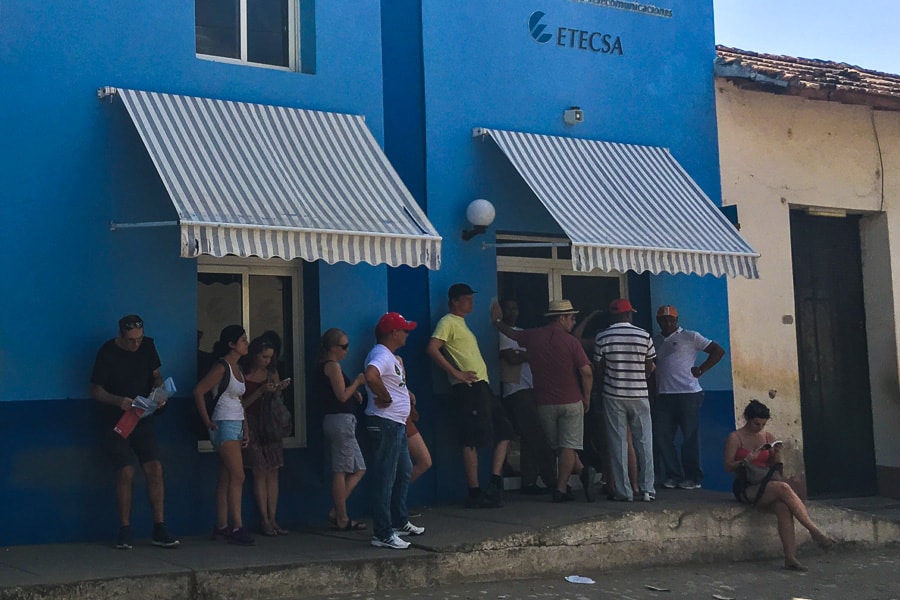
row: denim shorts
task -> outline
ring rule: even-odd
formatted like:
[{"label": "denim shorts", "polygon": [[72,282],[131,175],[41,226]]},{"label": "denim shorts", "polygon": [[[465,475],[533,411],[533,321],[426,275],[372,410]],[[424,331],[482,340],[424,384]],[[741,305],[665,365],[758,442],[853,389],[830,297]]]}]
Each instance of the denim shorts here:
[{"label": "denim shorts", "polygon": [[217,430],[209,429],[210,440],[214,449],[218,450],[222,444],[228,441],[243,441],[243,420],[217,420],[215,423]]}]

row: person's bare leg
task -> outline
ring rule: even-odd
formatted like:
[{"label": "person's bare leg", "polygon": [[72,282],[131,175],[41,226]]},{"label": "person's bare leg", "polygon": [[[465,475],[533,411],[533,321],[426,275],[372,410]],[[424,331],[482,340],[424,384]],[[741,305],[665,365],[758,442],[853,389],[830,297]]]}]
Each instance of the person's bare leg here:
[{"label": "person's bare leg", "polygon": [[802,501],[788,484],[782,481],[771,481],[766,487],[762,497],[758,503],[761,506],[767,506],[776,501],[780,501],[786,505],[792,514],[802,526],[808,530],[813,540],[823,548],[827,548],[834,544],[834,540],[822,532],[811,519],[805,506]]},{"label": "person's bare leg", "polygon": [[573,469],[572,474],[579,474],[583,471],[584,466],[577,451],[574,451],[575,453],[573,465]]},{"label": "person's bare leg", "polygon": [[432,459],[429,451],[420,433],[417,433],[407,439],[409,452],[413,464],[413,468],[410,477],[410,484],[414,482],[432,466]]},{"label": "person's bare leg", "polygon": [[148,497],[154,522],[155,524],[164,522],[164,488],[163,471],[160,460],[153,460],[141,465],[147,481],[147,487]]},{"label": "person's bare leg", "polygon": [[279,468],[266,469],[265,474],[267,498],[267,513],[268,521],[276,532],[283,529],[278,525],[276,517],[278,501],[279,487]]},{"label": "person's bare leg", "polygon": [[640,492],[639,488],[638,469],[637,459],[633,443],[632,434],[629,426],[627,429],[627,455],[628,453],[627,464],[628,474],[633,493],[637,496]]},{"label": "person's bare leg", "polygon": [[331,490],[333,502],[334,523],[339,527],[345,527],[348,521],[348,517],[346,507],[346,500],[348,496],[346,489],[346,481],[348,474],[341,472],[334,472],[332,476],[332,481]]},{"label": "person's bare leg", "polygon": [[228,471],[220,456],[220,465],[216,491],[216,528],[221,529],[227,527],[228,523],[228,503],[227,494],[229,478]]},{"label": "person's bare leg", "polygon": [[264,534],[272,534],[273,528],[268,513],[268,491],[266,477],[266,469],[257,467],[252,467],[252,483],[253,493],[261,519],[261,529]]},{"label": "person's bare leg", "polygon": [[782,544],[785,564],[785,568],[796,570],[801,570],[805,568],[799,562],[796,557],[796,540],[793,515],[787,505],[780,501],[776,501],[771,504],[771,509],[775,513],[777,520],[777,529]]},{"label": "person's bare leg", "polygon": [[501,440],[496,445],[494,449],[492,464],[492,469],[491,473],[494,475],[502,476],[502,472],[503,466],[506,460],[509,444],[509,440]]},{"label": "person's bare leg", "polygon": [[134,466],[126,466],[119,469],[116,473],[116,495],[118,512],[121,526],[129,526],[132,502],[134,469]]},{"label": "person's bare leg", "polygon": [[241,443],[234,440],[224,442],[221,446],[219,453],[227,474],[226,493],[228,512],[232,522],[232,527],[236,529],[243,527],[242,520],[242,497],[243,485],[245,477],[241,451]]},{"label": "person's bare leg", "polygon": [[569,478],[573,471],[577,455],[574,449],[567,448],[559,448],[559,461],[557,483],[557,490],[562,493],[566,493]]},{"label": "person's bare leg", "polygon": [[362,478],[366,472],[365,470],[360,470],[353,473],[345,474],[345,485],[346,489],[345,494],[345,501],[350,497]]},{"label": "person's bare leg", "polygon": [[475,488],[479,487],[478,476],[478,452],[476,447],[465,447],[462,449],[463,463],[467,484],[469,488]]}]

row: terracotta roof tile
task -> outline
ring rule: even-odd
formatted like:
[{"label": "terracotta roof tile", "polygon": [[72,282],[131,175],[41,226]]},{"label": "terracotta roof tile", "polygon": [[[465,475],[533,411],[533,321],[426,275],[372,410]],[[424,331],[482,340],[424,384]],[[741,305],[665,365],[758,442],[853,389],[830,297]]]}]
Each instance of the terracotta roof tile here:
[{"label": "terracotta roof tile", "polygon": [[844,63],[779,55],[761,54],[718,45],[715,66],[715,76],[728,79],[742,87],[798,96],[813,99],[855,104],[862,104],[889,110],[900,110],[900,75],[879,72]]}]

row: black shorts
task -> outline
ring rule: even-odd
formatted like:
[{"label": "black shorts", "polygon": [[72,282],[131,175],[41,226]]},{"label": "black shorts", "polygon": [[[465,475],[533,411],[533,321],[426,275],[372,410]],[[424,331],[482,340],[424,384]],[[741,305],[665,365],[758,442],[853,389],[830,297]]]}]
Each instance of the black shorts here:
[{"label": "black shorts", "polygon": [[153,461],[159,461],[159,449],[156,437],[153,416],[139,421],[129,437],[125,439],[115,432],[112,425],[104,425],[105,449],[116,470],[132,465],[135,455],[141,465]]},{"label": "black shorts", "polygon": [[513,439],[515,435],[514,430],[499,399],[494,395],[488,383],[484,381],[478,381],[471,385],[463,384],[452,385],[453,399],[460,412],[460,442],[463,447],[492,448],[500,441]]}]

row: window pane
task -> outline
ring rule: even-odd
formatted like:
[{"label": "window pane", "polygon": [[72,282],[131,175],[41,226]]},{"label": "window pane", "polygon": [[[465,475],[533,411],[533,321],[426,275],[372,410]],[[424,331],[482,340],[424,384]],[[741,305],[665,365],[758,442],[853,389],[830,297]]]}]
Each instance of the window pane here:
[{"label": "window pane", "polygon": [[247,35],[248,61],[257,63],[289,67],[289,57],[289,21],[287,0],[256,0],[247,4]]},{"label": "window pane", "polygon": [[249,327],[252,337],[256,337],[267,331],[274,331],[282,341],[279,353],[278,370],[280,378],[293,378],[294,384],[285,393],[286,406],[293,413],[296,404],[290,400],[294,398],[300,383],[294,375],[293,305],[292,280],[291,276],[249,275],[250,306],[249,311]]},{"label": "window pane", "polygon": [[243,323],[242,304],[242,279],[240,274],[210,273],[198,273],[197,301],[198,305],[198,379],[205,375],[213,363],[212,351],[222,329],[227,325]]},{"label": "window pane", "polygon": [[196,52],[200,54],[240,59],[240,31],[239,0],[195,0],[195,24]]},{"label": "window pane", "polygon": [[548,245],[532,247],[504,247],[504,244],[529,243],[527,242],[507,242],[499,241],[496,246],[496,252],[497,256],[525,257],[526,258],[552,258],[552,247]]},{"label": "window pane", "polygon": [[598,309],[602,312],[589,323],[583,334],[584,337],[592,338],[601,330],[606,328],[609,324],[607,310],[610,302],[620,296],[620,277],[568,275],[562,275],[562,297],[571,300],[575,309],[579,310],[578,322],[593,310]]}]

